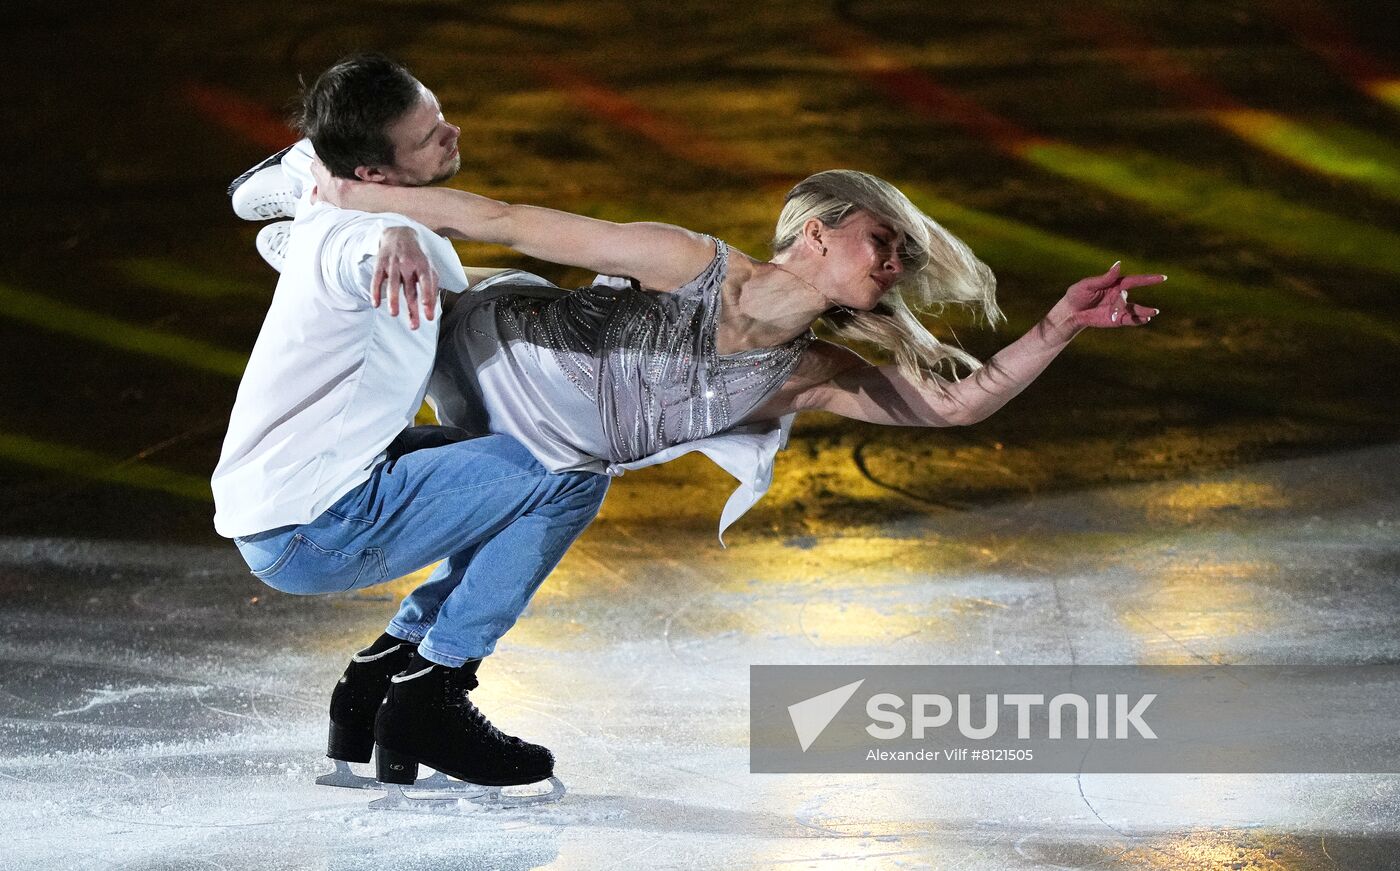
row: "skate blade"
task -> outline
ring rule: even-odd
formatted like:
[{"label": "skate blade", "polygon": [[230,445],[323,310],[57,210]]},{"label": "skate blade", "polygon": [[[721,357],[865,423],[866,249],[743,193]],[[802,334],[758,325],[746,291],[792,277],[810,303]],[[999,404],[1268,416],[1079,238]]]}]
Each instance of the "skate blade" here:
[{"label": "skate blade", "polygon": [[396,784],[383,784],[386,792],[384,797],[370,802],[369,807],[380,810],[400,810],[437,812],[457,810],[462,800],[483,808],[501,809],[522,807],[559,801],[566,792],[565,785],[556,777],[552,776],[546,780],[527,785],[499,787],[474,784],[469,782],[449,779],[450,788],[420,792],[420,788],[428,781],[419,781],[412,787],[413,793],[405,792],[404,787]]},{"label": "skate blade", "polygon": [[[315,784],[340,788],[361,789],[381,789],[385,786],[373,777],[356,774],[347,762],[340,760],[334,760],[335,768],[330,772],[316,778]],[[414,789],[425,789],[437,791],[450,791],[461,785],[462,781],[456,781],[438,772],[434,772],[431,776],[417,780],[414,785]]]}]

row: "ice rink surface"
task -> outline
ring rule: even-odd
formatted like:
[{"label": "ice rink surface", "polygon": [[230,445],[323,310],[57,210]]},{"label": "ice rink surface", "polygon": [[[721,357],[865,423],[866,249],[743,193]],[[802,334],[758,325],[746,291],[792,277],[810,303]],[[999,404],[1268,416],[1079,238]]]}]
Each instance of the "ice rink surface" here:
[{"label": "ice rink surface", "polygon": [[298,599],[260,587],[229,549],[10,538],[0,543],[4,667],[0,674],[0,819],[7,821],[0,862],[5,869],[224,869],[827,868],[1050,869],[1054,868],[1377,869],[1400,867],[1400,782],[1391,775],[750,775],[747,754],[748,666],[771,663],[974,663],[1331,664],[1394,661],[1399,653],[1400,447],[1387,446],[1175,480],[1024,499],[844,536],[780,538],[740,525],[726,551],[706,532],[643,531],[604,519],[581,540],[483,670],[478,704],[504,730],[551,746],[570,791],[561,803],[528,809],[401,813],[368,810],[369,792],[319,788],[327,695],[349,653],[376,635],[412,579],[353,595]]}]

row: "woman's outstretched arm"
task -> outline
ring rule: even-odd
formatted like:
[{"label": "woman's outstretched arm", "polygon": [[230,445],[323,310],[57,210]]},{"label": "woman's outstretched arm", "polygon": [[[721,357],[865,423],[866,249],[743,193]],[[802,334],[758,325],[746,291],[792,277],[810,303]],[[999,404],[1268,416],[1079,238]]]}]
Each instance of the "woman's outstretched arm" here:
[{"label": "woman's outstretched arm", "polygon": [[815,344],[794,378],[772,404],[787,406],[761,408],[762,417],[795,410],[823,410],[853,419],[882,424],[917,426],[966,426],[986,419],[1032,383],[1083,328],[1137,326],[1147,323],[1159,310],[1127,301],[1129,289],[1160,283],[1165,275],[1122,276],[1117,263],[1106,274],[1078,281],[1039,323],[986,362],[983,367],[957,382],[935,376],[924,382],[909,379],[895,366],[874,366],[849,349],[827,343]]},{"label": "woman's outstretched arm", "polygon": [[503,245],[536,259],[588,269],[602,274],[633,277],[648,289],[669,291],[695,278],[716,255],[712,240],[675,225],[645,222],[620,224],[541,207],[512,204],[453,189],[429,187],[399,187],[331,177],[318,162],[312,167],[317,181],[317,196],[337,206],[363,211],[400,213],[441,233],[458,238]]}]

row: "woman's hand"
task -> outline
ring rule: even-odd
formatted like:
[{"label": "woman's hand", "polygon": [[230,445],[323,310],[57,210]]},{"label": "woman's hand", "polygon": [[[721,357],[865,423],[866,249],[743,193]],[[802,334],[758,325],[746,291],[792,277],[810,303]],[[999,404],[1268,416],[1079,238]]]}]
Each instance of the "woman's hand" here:
[{"label": "woman's hand", "polygon": [[[378,309],[387,295],[390,316],[397,317],[400,309],[400,293],[406,305],[410,328],[416,330],[420,326],[419,303],[422,308],[422,316],[429,321],[434,320],[438,294],[438,275],[430,259],[419,243],[416,233],[409,227],[393,227],[384,231],[376,257],[376,264],[370,290],[371,304]],[[354,208],[355,191],[371,183],[333,177],[319,159],[312,162],[311,169],[315,182],[311,195],[312,202],[323,201],[340,208]]]},{"label": "woman's hand", "polygon": [[1086,278],[1071,286],[1052,312],[1052,319],[1075,331],[1086,327],[1107,328],[1144,325],[1161,310],[1129,301],[1128,294],[1132,289],[1161,283],[1166,280],[1166,275],[1121,275],[1121,262],[1115,264],[1103,275]]},{"label": "woman's hand", "polygon": [[355,188],[368,183],[339,178],[332,175],[320,160],[316,158],[311,165],[311,171],[315,181],[311,194],[311,202],[323,201],[340,208],[356,208],[349,200],[353,199]]},{"label": "woman's hand", "polygon": [[438,293],[438,277],[430,259],[419,244],[415,231],[407,227],[393,227],[383,231],[371,288],[371,303],[378,308],[387,292],[390,316],[397,317],[399,312],[399,296],[402,291],[407,310],[410,329],[417,330],[420,324],[418,307],[421,302],[423,316],[430,322],[434,319]]}]

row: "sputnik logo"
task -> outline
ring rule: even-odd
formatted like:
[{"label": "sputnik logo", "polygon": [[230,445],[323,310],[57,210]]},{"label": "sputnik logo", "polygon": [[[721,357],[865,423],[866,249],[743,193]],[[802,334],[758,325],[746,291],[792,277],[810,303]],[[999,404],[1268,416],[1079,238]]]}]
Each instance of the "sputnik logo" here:
[{"label": "sputnik logo", "polygon": [[857,681],[788,706],[789,713],[803,753],[812,745],[865,680]]}]

